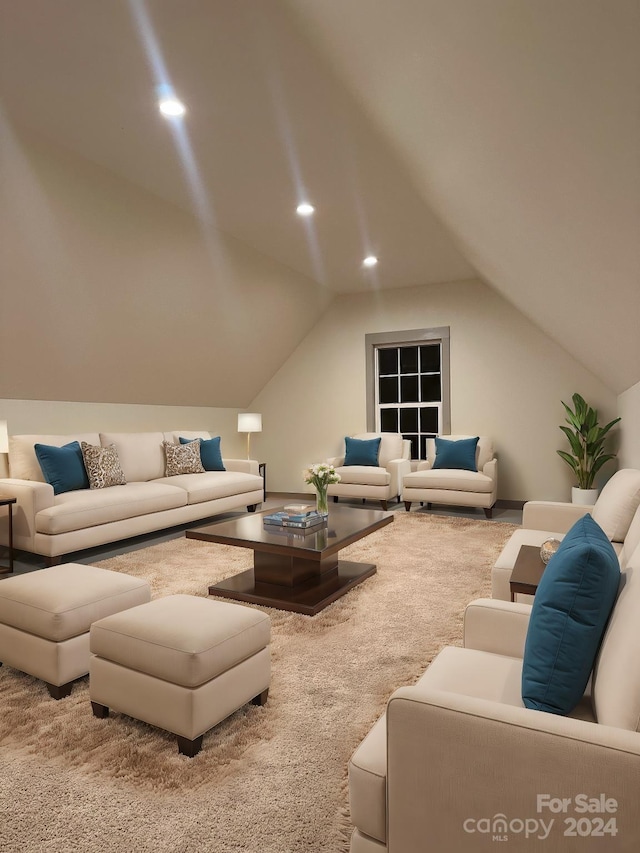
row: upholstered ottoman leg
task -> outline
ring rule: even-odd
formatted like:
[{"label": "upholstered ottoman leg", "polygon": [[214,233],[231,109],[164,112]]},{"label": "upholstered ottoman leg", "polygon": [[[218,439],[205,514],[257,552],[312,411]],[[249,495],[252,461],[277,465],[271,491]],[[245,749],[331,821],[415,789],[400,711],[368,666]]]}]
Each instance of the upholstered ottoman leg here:
[{"label": "upholstered ottoman leg", "polygon": [[72,681],[65,684],[57,685],[45,682],[48,691],[52,698],[59,700],[68,696],[69,696],[72,690],[73,682]]},{"label": "upholstered ottoman leg", "polygon": [[179,753],[189,757],[193,757],[198,754],[201,749],[203,741],[203,734],[192,740],[188,739],[179,735],[176,735]]}]

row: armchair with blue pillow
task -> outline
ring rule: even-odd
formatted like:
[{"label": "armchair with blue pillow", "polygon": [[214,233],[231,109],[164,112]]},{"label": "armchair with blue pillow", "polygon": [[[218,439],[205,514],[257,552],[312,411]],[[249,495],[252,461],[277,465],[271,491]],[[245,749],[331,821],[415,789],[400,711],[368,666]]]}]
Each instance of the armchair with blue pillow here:
[{"label": "armchair with blue pillow", "polygon": [[494,452],[492,439],[486,436],[449,435],[427,439],[427,459],[419,463],[416,471],[404,476],[402,495],[406,510],[410,511],[412,502],[418,501],[430,508],[431,503],[458,506],[483,508],[487,518],[491,518],[493,507],[497,499],[497,481],[498,477],[497,458]]},{"label": "armchair with blue pillow", "polygon": [[464,615],[464,647],[444,647],[415,685],[396,689],[381,717],[352,756],[349,766],[351,820],[354,825],[350,853],[414,853],[418,851],[492,851],[500,840],[509,851],[628,851],[640,849],[640,824],[636,818],[640,790],[640,543],[621,570],[609,536],[588,513],[569,530],[547,567],[532,605],[482,598],[469,604]]},{"label": "armchair with blue pillow", "polygon": [[403,479],[411,470],[410,456],[411,450],[410,441],[403,439],[402,434],[384,433],[363,433],[345,437],[345,452],[343,456],[327,459],[328,463],[333,465],[340,476],[340,482],[329,486],[328,493],[337,502],[340,497],[379,501],[383,509],[387,510],[388,502],[399,500]]}]

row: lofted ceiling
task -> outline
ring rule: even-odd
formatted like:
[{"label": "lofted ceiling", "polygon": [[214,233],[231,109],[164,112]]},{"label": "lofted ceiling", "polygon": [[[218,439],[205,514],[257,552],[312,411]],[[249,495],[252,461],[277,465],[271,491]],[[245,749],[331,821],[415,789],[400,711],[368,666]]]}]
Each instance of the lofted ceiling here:
[{"label": "lofted ceiling", "polygon": [[[11,119],[189,211],[284,265],[337,292],[412,285],[465,278],[475,274],[393,153],[278,0],[25,0],[0,0],[2,99]],[[157,110],[156,86],[170,84],[189,108],[177,135]],[[317,208],[312,221],[301,221],[294,208],[305,197]],[[384,261],[374,273],[362,269],[361,260],[372,252]]]},{"label": "lofted ceiling", "polygon": [[[479,275],[560,343],[616,393],[640,380],[640,4],[639,0],[522,0],[129,0],[0,0],[0,78],[3,115],[8,127],[24,128],[229,235],[275,264],[330,294],[454,281]],[[262,341],[263,361],[252,385],[230,373],[229,393],[213,396],[219,405],[246,405],[283,361],[283,345],[296,346],[295,334],[270,356]],[[159,84],[170,83],[189,110],[180,124],[168,122],[157,112],[155,92]],[[295,216],[295,205],[308,198],[317,209],[310,221]],[[372,271],[361,268],[362,258],[373,252],[381,261]],[[243,344],[228,362],[240,363]],[[192,396],[181,403],[205,404]]]}]

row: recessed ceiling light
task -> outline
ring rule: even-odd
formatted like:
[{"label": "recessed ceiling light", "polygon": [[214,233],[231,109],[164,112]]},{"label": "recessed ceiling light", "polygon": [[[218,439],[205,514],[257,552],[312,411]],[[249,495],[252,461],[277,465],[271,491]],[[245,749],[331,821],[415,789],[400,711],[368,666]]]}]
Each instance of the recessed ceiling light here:
[{"label": "recessed ceiling light", "polygon": [[378,262],[378,257],[370,255],[363,259],[363,266],[368,267],[374,267]]},{"label": "recessed ceiling light", "polygon": [[315,208],[311,204],[307,202],[303,202],[297,206],[296,211],[299,215],[304,217],[311,216],[315,212]]},{"label": "recessed ceiling light", "polygon": [[185,105],[180,101],[175,98],[164,98],[159,101],[159,109],[162,114],[167,117],[180,117],[184,115],[186,111]]}]

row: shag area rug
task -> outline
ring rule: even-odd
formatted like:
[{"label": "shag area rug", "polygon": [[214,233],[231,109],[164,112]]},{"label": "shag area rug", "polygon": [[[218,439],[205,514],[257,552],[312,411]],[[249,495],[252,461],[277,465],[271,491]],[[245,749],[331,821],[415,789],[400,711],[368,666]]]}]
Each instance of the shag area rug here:
[{"label": "shag area rug", "polygon": [[[117,713],[102,721],[92,716],[87,678],[76,683],[69,698],[54,702],[41,682],[7,667],[0,667],[0,850],[18,853],[75,851],[79,853],[233,853],[244,850],[253,853],[340,853],[348,850],[350,832],[346,770],[349,757],[382,711],[392,690],[416,680],[443,645],[460,643],[464,607],[472,598],[489,595],[491,567],[515,525],[399,512],[392,524],[344,550],[345,559],[377,563],[377,574],[314,617],[267,609],[272,620],[272,683],[266,707],[248,705],[205,735],[201,753],[192,760],[178,754],[174,736]],[[180,538],[101,562],[102,567],[149,579],[154,597],[178,592],[206,596],[208,585],[252,566],[252,551]]]}]

